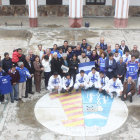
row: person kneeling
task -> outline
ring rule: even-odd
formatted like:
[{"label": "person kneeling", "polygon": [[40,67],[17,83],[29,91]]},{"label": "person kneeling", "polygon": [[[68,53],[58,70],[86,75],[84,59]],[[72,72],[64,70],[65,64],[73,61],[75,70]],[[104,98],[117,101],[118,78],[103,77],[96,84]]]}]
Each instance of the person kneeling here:
[{"label": "person kneeling", "polygon": [[121,95],[122,97],[123,86],[120,80],[118,80],[120,79],[116,77],[118,76],[113,76],[113,78],[109,80],[108,85],[106,87],[106,91],[111,97],[112,98],[116,96],[120,97]]},{"label": "person kneeling", "polygon": [[135,93],[136,92],[136,88],[135,84],[132,79],[132,77],[128,77],[127,81],[124,82],[123,87],[124,87],[123,92],[121,99],[124,101],[128,99],[129,99],[130,102],[132,102],[132,97]]},{"label": "person kneeling", "polygon": [[84,70],[81,70],[79,74],[76,75],[76,83],[74,85],[74,90],[75,88],[78,92],[78,89],[88,89],[88,77],[85,73]]},{"label": "person kneeling", "polygon": [[60,74],[59,76],[57,72],[53,72],[55,73],[50,77],[48,85],[48,88],[47,88],[50,92],[55,91],[59,92],[57,93],[60,94],[60,92],[62,89],[62,80],[60,76]]},{"label": "person kneeling", "polygon": [[61,90],[62,93],[69,92],[67,93],[71,94],[71,92],[73,89],[73,77],[72,79],[70,75],[68,72],[65,76],[64,78],[63,76],[62,83],[62,92]]},{"label": "person kneeling", "polygon": [[109,79],[105,74],[104,72],[100,72],[100,75],[98,79],[98,83],[96,87],[98,89],[99,89],[100,94],[101,93],[104,93],[105,95],[106,91],[105,90],[109,81]]},{"label": "person kneeling", "polygon": [[99,74],[99,72],[97,72],[95,67],[94,67],[90,70],[92,71],[88,74],[89,82],[89,88],[93,88],[91,87],[97,88],[98,84]]}]

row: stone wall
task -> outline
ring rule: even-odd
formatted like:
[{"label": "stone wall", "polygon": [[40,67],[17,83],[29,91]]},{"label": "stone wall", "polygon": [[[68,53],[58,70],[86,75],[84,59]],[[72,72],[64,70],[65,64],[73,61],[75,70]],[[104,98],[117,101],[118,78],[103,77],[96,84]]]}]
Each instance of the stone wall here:
[{"label": "stone wall", "polygon": [[[84,10],[83,14],[85,17],[92,16],[114,16],[114,7],[110,6],[94,5],[95,6],[87,5],[85,7],[84,5]],[[56,6],[55,5],[51,6],[45,6],[41,5],[43,6],[38,6],[38,15],[41,16],[68,16],[68,6],[64,5]],[[25,6],[0,6],[0,16],[28,16],[28,7],[27,5]],[[129,16],[140,16],[140,7],[135,6],[131,6],[129,9]]]}]

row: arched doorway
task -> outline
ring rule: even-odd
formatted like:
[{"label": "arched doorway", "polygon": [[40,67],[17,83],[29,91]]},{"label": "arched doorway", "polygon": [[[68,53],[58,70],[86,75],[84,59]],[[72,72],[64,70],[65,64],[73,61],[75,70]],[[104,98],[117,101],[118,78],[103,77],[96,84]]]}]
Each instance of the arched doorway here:
[{"label": "arched doorway", "polygon": [[62,5],[62,0],[46,0],[46,4],[49,5]]}]

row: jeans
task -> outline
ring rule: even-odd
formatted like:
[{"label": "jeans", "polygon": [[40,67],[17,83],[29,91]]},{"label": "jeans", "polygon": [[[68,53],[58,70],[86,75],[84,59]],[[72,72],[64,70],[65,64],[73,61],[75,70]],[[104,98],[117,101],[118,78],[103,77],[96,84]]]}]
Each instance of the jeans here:
[{"label": "jeans", "polygon": [[19,84],[17,82],[17,84],[12,86],[12,93],[10,94],[11,98],[11,101],[17,100],[18,99],[19,91]]},{"label": "jeans", "polygon": [[44,72],[45,81],[45,85],[46,89],[48,86],[48,82],[51,75],[51,72]]}]

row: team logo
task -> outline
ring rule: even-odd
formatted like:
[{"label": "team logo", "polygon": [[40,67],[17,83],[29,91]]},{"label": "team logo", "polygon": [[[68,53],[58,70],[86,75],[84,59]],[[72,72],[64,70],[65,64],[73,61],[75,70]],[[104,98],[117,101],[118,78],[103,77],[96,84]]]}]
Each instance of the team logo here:
[{"label": "team logo", "polygon": [[76,92],[72,94],[59,94],[53,93],[49,95],[48,94],[41,98],[37,103],[35,107],[35,115],[38,121],[43,125],[51,130],[61,134],[75,136],[93,136],[105,134],[114,130],[118,128],[126,121],[128,113],[127,107],[124,102],[123,102],[119,99],[115,98],[115,99],[110,98],[110,96],[101,94],[96,90],[91,89],[93,90],[82,91],[77,93],[78,92]]}]

